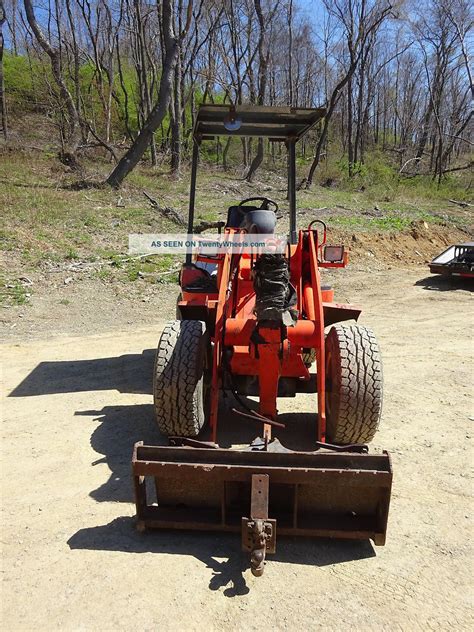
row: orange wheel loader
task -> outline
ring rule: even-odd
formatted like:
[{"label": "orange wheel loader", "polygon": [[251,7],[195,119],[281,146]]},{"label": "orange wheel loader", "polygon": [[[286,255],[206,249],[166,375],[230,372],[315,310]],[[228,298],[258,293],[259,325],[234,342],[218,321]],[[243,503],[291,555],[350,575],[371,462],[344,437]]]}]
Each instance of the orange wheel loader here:
[{"label": "orange wheel loader", "polygon": [[[188,234],[193,233],[196,180],[200,144],[217,136],[261,137],[286,144],[288,156],[289,232],[283,252],[223,252],[212,256],[198,252],[187,254],[180,275],[181,295],[177,305],[177,319],[166,326],[159,341],[153,376],[154,406],[159,430],[170,439],[167,446],[134,445],[133,470],[138,528],[179,529],[240,532],[243,551],[249,551],[252,574],[263,574],[266,554],[275,552],[277,534],[373,540],[377,546],[385,543],[392,479],[391,463],[388,453],[369,454],[366,444],[372,440],[378,428],[382,406],[382,364],[378,345],[372,329],[356,324],[360,311],[356,306],[334,302],[333,290],[321,284],[320,269],[345,267],[348,258],[343,246],[327,244],[326,225],[318,219],[297,232],[296,214],[295,143],[325,115],[322,109],[244,106],[201,105],[195,122],[190,192]],[[230,207],[222,234],[228,238],[275,233],[277,203],[266,197],[253,197]],[[278,417],[277,397],[295,397],[300,393],[313,394],[308,411],[314,418],[314,435],[304,451],[291,451],[277,439],[283,425]],[[219,421],[225,410],[219,396],[225,391],[235,402],[232,414],[238,425],[255,424],[257,437],[244,449],[219,448]]]}]

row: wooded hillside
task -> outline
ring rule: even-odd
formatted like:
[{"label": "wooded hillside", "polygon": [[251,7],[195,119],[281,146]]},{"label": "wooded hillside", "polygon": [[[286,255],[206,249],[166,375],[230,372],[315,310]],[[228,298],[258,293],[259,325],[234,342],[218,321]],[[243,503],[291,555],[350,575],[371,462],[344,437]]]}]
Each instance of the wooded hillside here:
[{"label": "wooded hillside", "polygon": [[[474,91],[469,63],[469,42],[472,37],[473,14],[470,0],[430,0],[424,3],[389,0],[165,0],[154,2],[140,0],[5,0],[0,3],[0,22],[3,31],[0,109],[4,139],[22,116],[35,111],[56,123],[60,159],[75,168],[86,156],[110,159],[109,184],[118,185],[142,158],[152,165],[167,163],[176,175],[190,153],[190,137],[197,105],[202,102],[327,107],[327,115],[320,126],[298,149],[299,164],[303,167],[303,186],[310,187],[319,164],[324,163],[327,185],[339,178],[354,179],[372,172],[375,178],[391,175],[408,179],[422,173],[438,183],[472,164],[472,101]],[[203,148],[203,158],[223,168],[240,167],[249,182],[262,164],[270,167],[280,158],[280,150],[263,141],[226,140]]]}]

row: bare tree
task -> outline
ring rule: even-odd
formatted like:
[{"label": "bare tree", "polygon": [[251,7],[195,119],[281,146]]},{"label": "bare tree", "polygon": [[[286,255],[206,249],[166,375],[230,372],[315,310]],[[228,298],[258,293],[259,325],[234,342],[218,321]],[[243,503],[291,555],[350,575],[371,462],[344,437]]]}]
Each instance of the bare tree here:
[{"label": "bare tree", "polygon": [[[316,20],[307,20],[308,5],[300,0],[175,0],[152,3],[146,0],[48,0],[35,17],[31,0],[25,2],[26,14],[16,0],[1,0],[4,42],[5,82],[9,109],[41,112],[58,124],[62,144],[61,159],[73,165],[80,151],[92,156],[103,149],[115,160],[123,154],[107,180],[116,187],[143,158],[155,165],[168,161],[172,172],[178,173],[190,152],[190,138],[199,102],[317,107],[326,104],[327,116],[297,148],[305,159],[311,146],[315,148],[305,186],[311,186],[316,169],[325,156],[329,170],[340,169],[335,160],[345,155],[343,166],[353,178],[361,174],[360,165],[379,151],[388,167],[395,167],[401,176],[430,175],[434,180],[470,165],[473,128],[472,98],[474,91],[469,45],[474,21],[470,0],[428,0],[420,5],[408,0],[314,0]],[[250,181],[266,159],[273,165],[284,159],[282,148],[263,139],[242,139],[239,145],[230,137],[224,142],[215,140],[213,161],[228,170],[234,162]],[[31,92],[11,81],[10,69],[18,63],[27,63]],[[4,89],[0,99],[0,122],[5,136],[7,127]],[[23,61],[9,58],[17,53]]]},{"label": "bare tree", "polygon": [[3,0],[0,0],[0,111],[2,131],[5,140],[7,140],[8,135],[7,118],[6,103],[4,83],[3,56],[4,54],[4,41],[3,30],[6,19],[5,10]]},{"label": "bare tree", "polygon": [[[272,19],[279,7],[279,0],[274,1],[273,7],[268,16],[268,20],[265,19],[262,9],[261,0],[254,0],[259,26],[258,53],[259,58],[258,77],[258,92],[256,101],[258,105],[263,105],[265,101],[266,92],[268,77],[268,69],[271,49],[268,41],[269,35],[268,31],[271,31]],[[258,138],[257,151],[246,176],[246,180],[250,182],[253,178],[264,157],[264,147],[263,138]],[[269,29],[267,22],[271,25]]]},{"label": "bare tree", "polygon": [[294,105],[293,82],[293,0],[289,0],[287,7],[288,33],[288,105],[292,106]]},{"label": "bare tree", "polygon": [[[322,152],[327,139],[330,122],[343,90],[351,81],[358,64],[372,36],[384,21],[392,14],[393,3],[383,0],[376,0],[372,3],[367,0],[336,0],[332,3],[327,0],[323,0],[327,10],[340,24],[345,40],[346,51],[348,55],[348,63],[333,90],[329,100],[321,134],[318,141],[314,158],[305,183],[306,189],[311,187],[315,171],[320,161]],[[350,150],[349,159],[349,164],[351,164],[352,155]],[[348,138],[352,137],[351,129],[348,133]]]},{"label": "bare tree", "polygon": [[158,99],[138,135],[129,149],[121,159],[107,179],[107,183],[114,187],[119,187],[125,178],[139,162],[149,145],[154,133],[165,117],[169,104],[171,95],[174,66],[178,50],[179,41],[185,37],[190,25],[192,13],[192,0],[188,1],[187,20],[184,30],[176,37],[173,27],[173,8],[171,0],[163,0],[162,7],[162,13],[164,48],[164,56],[159,89]]},{"label": "bare tree", "polygon": [[60,153],[60,158],[62,162],[71,166],[77,166],[77,160],[76,155],[81,139],[79,115],[72,96],[68,88],[62,72],[61,57],[59,49],[52,46],[37,23],[34,12],[31,0],[24,0],[25,11],[28,23],[42,49],[49,57],[53,76],[59,90],[60,98],[68,114],[67,129],[63,143],[63,147]]},{"label": "bare tree", "polygon": [[458,39],[465,68],[469,82],[472,99],[474,99],[474,82],[471,67],[469,52],[466,41],[474,26],[474,8],[472,4],[469,0],[453,0],[455,1],[445,3],[443,8],[449,20],[452,24]]}]

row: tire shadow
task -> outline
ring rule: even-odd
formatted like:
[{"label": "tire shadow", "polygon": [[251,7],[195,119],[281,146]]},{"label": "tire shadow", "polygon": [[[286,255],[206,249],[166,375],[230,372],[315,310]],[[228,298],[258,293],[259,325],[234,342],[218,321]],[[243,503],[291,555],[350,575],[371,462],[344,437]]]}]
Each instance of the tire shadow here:
[{"label": "tire shadow", "polygon": [[80,360],[41,362],[35,367],[23,381],[10,392],[9,397],[24,397],[50,394],[71,393],[89,391],[116,390],[122,393],[129,393],[152,394],[152,378],[155,349],[144,349],[141,354],[127,354],[115,357],[101,358],[89,360]]},{"label": "tire shadow", "polygon": [[133,502],[134,498],[131,471],[131,462],[133,446],[138,441],[153,445],[165,445],[169,442],[159,432],[154,419],[153,404],[140,404],[123,406],[107,406],[99,410],[84,410],[75,412],[75,416],[93,416],[98,425],[91,435],[90,442],[92,449],[102,456],[92,462],[91,466],[106,463],[110,470],[109,478],[99,487],[88,494],[98,502]]}]

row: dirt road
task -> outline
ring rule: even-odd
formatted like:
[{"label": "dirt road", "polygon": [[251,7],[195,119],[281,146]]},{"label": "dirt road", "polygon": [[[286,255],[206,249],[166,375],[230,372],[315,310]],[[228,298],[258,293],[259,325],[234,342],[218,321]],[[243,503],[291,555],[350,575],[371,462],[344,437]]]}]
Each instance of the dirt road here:
[{"label": "dirt road", "polygon": [[[3,630],[271,630],[383,630],[472,629],[471,588],[472,551],[469,541],[472,531],[469,469],[472,463],[472,299],[467,286],[430,282],[415,284],[424,272],[391,270],[369,274],[359,270],[341,274],[336,286],[339,300],[351,300],[364,306],[362,322],[372,325],[379,338],[385,366],[385,405],[382,426],[373,447],[392,452],[395,477],[387,544],[383,549],[364,543],[278,539],[278,553],[269,560],[263,578],[254,578],[241,560],[238,538],[231,536],[173,533],[138,534],[134,529],[129,459],[134,440],[160,441],[152,419],[150,374],[160,326],[81,337],[58,337],[4,345],[3,504]],[[282,401],[282,411],[305,411],[308,399]],[[300,415],[299,433],[311,432],[304,415]]]}]

